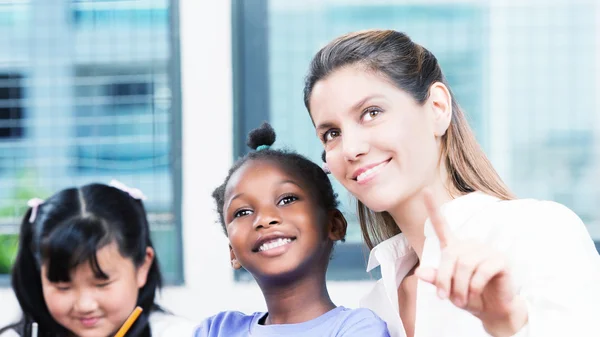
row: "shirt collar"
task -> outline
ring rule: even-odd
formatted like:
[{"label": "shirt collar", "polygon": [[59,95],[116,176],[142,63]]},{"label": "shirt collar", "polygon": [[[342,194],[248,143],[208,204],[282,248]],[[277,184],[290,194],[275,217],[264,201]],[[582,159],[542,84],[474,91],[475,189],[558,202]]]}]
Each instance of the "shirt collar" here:
[{"label": "shirt collar", "polygon": [[383,263],[388,260],[391,261],[396,261],[413,252],[413,248],[409,245],[405,236],[401,233],[400,233],[380,243],[371,250],[369,257],[367,268],[367,272],[369,272]]},{"label": "shirt collar", "polygon": [[[472,192],[452,200],[442,205],[440,209],[452,231],[456,231],[481,208],[493,202],[500,201],[497,197],[491,196],[481,192]],[[397,261],[403,259],[414,252],[404,235],[400,233],[380,243],[371,250],[367,266],[367,272],[383,264]],[[424,226],[424,234],[426,237],[435,236],[435,232],[428,218]]]}]

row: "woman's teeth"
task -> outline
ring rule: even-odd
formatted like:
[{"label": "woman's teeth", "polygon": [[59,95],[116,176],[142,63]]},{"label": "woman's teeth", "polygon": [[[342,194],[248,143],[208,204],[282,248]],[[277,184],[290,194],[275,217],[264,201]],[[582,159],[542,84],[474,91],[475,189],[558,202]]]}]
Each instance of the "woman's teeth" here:
[{"label": "woman's teeth", "polygon": [[387,164],[387,161],[378,165],[363,172],[359,175],[358,175],[356,179],[358,183],[359,182],[367,178],[378,171],[378,170],[386,164]]}]

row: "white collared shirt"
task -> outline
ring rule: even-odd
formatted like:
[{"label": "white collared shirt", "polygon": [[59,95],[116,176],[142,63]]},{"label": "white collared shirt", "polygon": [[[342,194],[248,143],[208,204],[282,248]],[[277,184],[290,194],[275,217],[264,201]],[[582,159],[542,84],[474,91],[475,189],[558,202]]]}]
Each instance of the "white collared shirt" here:
[{"label": "white collared shirt", "polygon": [[[460,239],[470,239],[479,241],[504,254],[509,264],[513,281],[519,294],[527,302],[529,321],[515,336],[522,337],[576,336],[581,337],[600,336],[600,257],[583,223],[574,213],[564,206],[555,202],[526,199],[503,201],[478,191],[455,199],[442,206],[441,210],[454,234]],[[391,337],[406,337],[405,331],[399,315],[397,290],[402,280],[418,261],[418,257],[401,233],[375,246],[370,253],[367,272],[380,265],[382,277],[373,288],[361,301],[360,306],[371,309],[387,322]],[[438,299],[435,286],[419,280],[417,287],[415,337],[441,337],[460,336],[470,337],[489,336],[485,331],[480,320],[466,311],[454,306],[450,301]],[[441,254],[439,242],[428,219],[425,225],[425,238],[421,266],[438,267]]]}]

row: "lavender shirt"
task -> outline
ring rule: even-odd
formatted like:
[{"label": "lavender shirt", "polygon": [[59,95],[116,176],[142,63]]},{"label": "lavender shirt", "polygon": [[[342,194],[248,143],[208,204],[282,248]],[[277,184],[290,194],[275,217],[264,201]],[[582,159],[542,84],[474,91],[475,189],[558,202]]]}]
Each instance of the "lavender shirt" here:
[{"label": "lavender shirt", "polygon": [[389,333],[385,322],[368,309],[348,309],[344,307],[338,307],[312,320],[296,324],[258,325],[259,320],[267,314],[260,312],[249,315],[234,311],[222,312],[205,320],[197,329],[194,335],[196,337],[239,337],[243,336],[266,337],[270,336],[303,337],[307,336],[356,337],[360,336],[379,337],[390,337]]}]

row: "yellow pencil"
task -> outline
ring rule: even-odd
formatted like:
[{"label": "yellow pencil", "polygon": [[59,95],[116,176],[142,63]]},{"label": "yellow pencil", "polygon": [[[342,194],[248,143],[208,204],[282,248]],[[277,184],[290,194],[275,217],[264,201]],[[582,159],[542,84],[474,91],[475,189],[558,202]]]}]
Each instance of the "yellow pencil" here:
[{"label": "yellow pencil", "polygon": [[124,337],[125,335],[140,315],[143,309],[141,307],[137,306],[124,323],[115,335],[115,337]]}]

